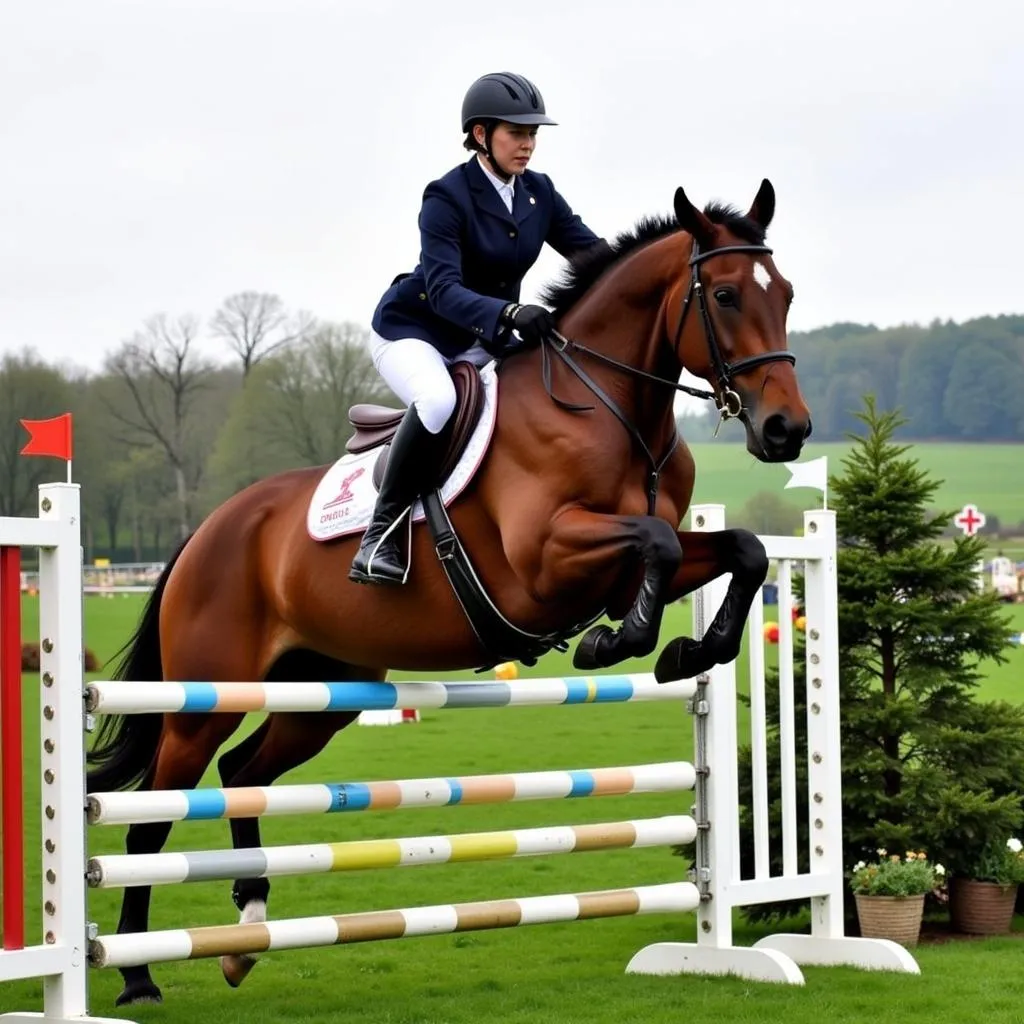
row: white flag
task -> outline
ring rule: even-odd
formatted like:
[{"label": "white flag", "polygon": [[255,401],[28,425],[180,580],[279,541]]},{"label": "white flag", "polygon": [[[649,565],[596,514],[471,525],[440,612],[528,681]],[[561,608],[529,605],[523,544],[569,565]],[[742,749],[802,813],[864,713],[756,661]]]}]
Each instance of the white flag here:
[{"label": "white flag", "polygon": [[825,493],[827,489],[828,471],[826,455],[817,459],[802,463],[788,463],[784,464],[791,474],[791,478],[785,485],[784,489],[799,488],[815,488]]}]

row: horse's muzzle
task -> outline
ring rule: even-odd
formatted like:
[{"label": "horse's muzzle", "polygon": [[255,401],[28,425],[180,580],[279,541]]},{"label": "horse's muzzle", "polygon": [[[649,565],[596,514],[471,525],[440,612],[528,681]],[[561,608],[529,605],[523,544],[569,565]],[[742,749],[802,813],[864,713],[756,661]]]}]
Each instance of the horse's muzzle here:
[{"label": "horse's muzzle", "polygon": [[753,446],[748,443],[749,450],[765,462],[783,462],[794,461],[799,457],[805,440],[811,435],[812,425],[809,417],[792,417],[782,413],[775,413],[766,417],[758,432],[760,436],[756,440],[759,450],[755,451]]}]

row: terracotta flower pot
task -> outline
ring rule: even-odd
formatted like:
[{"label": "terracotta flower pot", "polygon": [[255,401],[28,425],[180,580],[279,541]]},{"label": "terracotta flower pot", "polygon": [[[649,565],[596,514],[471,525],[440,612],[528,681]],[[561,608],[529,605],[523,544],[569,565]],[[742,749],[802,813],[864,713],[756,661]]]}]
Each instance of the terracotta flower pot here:
[{"label": "terracotta flower pot", "polygon": [[956,929],[966,933],[988,935],[1009,934],[1018,888],[1017,884],[1004,885],[957,877],[953,877],[949,884],[949,902],[951,922]]},{"label": "terracotta flower pot", "polygon": [[924,904],[924,895],[908,896],[879,896],[854,894],[862,936],[868,938],[879,938],[892,940],[906,947],[916,947],[919,938]]}]

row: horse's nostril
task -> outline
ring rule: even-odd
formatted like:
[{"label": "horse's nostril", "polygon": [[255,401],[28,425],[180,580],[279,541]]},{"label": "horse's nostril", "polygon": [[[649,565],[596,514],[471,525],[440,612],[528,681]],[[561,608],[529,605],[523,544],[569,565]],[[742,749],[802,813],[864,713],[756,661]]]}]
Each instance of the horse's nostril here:
[{"label": "horse's nostril", "polygon": [[785,445],[789,437],[789,428],[786,418],[781,414],[773,414],[765,420],[762,430],[763,439],[770,444],[777,446]]},{"label": "horse's nostril", "polygon": [[813,427],[811,419],[808,419],[806,429],[803,436],[805,441],[811,436]]}]

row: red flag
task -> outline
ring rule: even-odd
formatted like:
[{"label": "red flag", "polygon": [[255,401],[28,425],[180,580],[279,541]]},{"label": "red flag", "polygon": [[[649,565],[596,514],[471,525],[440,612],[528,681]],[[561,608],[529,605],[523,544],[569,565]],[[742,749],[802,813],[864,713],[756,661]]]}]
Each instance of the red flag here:
[{"label": "red flag", "polygon": [[72,457],[72,414],[66,413],[51,419],[38,421],[21,419],[21,423],[30,434],[30,439],[19,454],[31,456],[48,456],[70,461]]}]

